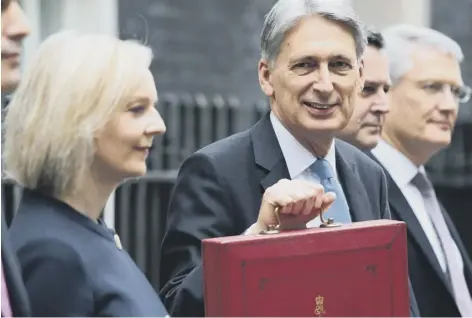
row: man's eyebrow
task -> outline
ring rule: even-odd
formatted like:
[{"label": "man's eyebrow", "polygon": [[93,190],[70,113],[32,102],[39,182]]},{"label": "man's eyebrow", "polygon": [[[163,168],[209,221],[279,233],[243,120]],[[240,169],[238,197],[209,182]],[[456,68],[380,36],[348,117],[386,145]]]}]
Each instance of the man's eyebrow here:
[{"label": "man's eyebrow", "polygon": [[335,55],[330,55],[329,58],[332,59],[343,59],[348,61],[352,61],[353,59],[348,56],[344,54],[333,54]]},{"label": "man's eyebrow", "polygon": [[289,63],[291,64],[303,61],[316,61],[318,60],[314,57],[309,55],[302,55],[298,56],[295,56],[290,58]]},{"label": "man's eyebrow", "polygon": [[390,86],[390,83],[389,82],[379,81],[375,81],[367,80],[364,82],[364,86],[370,85],[371,86],[376,86],[383,85]]},{"label": "man's eyebrow", "polygon": [[[291,63],[302,61],[319,61],[320,59],[321,58],[317,57],[311,55],[305,54],[307,55],[301,55],[292,57],[290,60]],[[329,60],[336,59],[342,59],[348,61],[353,61],[353,59],[348,56],[344,54],[334,54],[332,55],[328,55],[327,59]]]}]

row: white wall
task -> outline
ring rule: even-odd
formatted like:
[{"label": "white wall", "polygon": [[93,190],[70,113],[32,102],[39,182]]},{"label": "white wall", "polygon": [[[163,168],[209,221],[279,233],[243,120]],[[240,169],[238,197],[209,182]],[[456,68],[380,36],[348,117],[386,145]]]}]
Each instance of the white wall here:
[{"label": "white wall", "polygon": [[32,33],[25,41],[25,53],[27,58],[44,39],[51,34],[64,29],[72,29],[90,32],[97,32],[111,34],[118,34],[118,7],[117,0],[19,0],[29,20],[32,28]]}]

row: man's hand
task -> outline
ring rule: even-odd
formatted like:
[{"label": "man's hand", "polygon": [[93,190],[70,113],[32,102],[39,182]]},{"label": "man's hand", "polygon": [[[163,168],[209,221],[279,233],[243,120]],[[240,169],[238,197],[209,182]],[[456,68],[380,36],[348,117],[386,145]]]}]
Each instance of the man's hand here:
[{"label": "man's hand", "polygon": [[334,193],[325,193],[324,189],[321,185],[307,181],[283,179],[267,189],[263,196],[255,231],[260,231],[265,230],[271,225],[280,225],[280,229],[287,230],[305,228],[307,223],[318,216],[321,212],[326,210],[333,203],[336,198]]}]

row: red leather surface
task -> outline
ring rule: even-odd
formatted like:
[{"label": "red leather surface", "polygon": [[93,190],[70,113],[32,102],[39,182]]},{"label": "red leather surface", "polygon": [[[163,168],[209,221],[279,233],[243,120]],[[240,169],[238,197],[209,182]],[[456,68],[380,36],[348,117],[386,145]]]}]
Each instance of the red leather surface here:
[{"label": "red leather surface", "polygon": [[335,316],[354,317],[379,316],[402,317],[409,316],[409,300],[406,237],[406,227],[403,222],[384,220],[353,223],[337,228],[320,228],[289,232],[272,235],[236,236],[203,240],[203,255],[205,300],[206,316],[260,316],[283,317]]}]

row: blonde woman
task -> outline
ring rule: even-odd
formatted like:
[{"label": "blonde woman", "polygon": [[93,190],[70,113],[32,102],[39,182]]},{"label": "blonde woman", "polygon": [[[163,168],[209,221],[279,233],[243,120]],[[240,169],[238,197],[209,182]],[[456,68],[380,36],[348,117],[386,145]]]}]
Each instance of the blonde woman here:
[{"label": "blonde woman", "polygon": [[4,126],[4,157],[7,174],[26,189],[10,229],[10,236],[23,269],[23,276],[30,299],[33,316],[163,316],[167,314],[158,296],[144,275],[129,256],[114,240],[114,233],[98,218],[113,190],[126,178],[139,177],[146,173],[146,159],[154,136],[165,132],[165,124],[155,107],[157,96],[154,79],[149,69],[152,57],[150,49],[139,44],[120,40],[107,35],[87,35],[65,32],[52,36],[43,43],[23,78],[8,108]]}]

